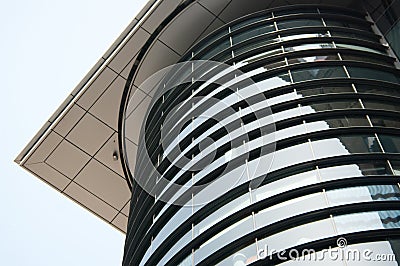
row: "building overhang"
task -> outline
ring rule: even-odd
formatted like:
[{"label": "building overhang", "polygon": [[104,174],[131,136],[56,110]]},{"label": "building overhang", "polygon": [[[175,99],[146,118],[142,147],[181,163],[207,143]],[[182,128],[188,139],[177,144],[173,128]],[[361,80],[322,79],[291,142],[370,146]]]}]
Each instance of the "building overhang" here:
[{"label": "building overhang", "polygon": [[[129,125],[131,139],[127,140],[125,147],[130,156],[130,165],[134,164],[142,121],[152,98],[153,92],[140,87],[141,83],[158,70],[175,63],[196,43],[204,37],[221,26],[247,14],[277,6],[303,3],[318,4],[322,1],[283,1],[278,0],[272,1],[248,0],[244,6],[242,0],[150,0],[115,42],[89,72],[17,157],[15,162],[71,199],[125,233],[129,213],[130,197],[126,171],[121,163],[120,132],[120,106],[125,103],[126,98],[132,101],[129,111],[134,118]],[[325,4],[349,6],[352,1],[323,1]]]}]

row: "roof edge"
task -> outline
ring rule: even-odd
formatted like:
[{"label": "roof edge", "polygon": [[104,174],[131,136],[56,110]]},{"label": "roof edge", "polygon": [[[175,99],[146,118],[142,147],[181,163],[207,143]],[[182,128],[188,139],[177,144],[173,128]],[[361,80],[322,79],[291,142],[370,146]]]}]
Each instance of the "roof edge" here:
[{"label": "roof edge", "polygon": [[80,95],[89,84],[103,69],[115,53],[128,41],[131,34],[140,27],[144,20],[161,1],[162,0],[151,0],[139,11],[137,15],[122,32],[95,64],[88,72],[57,109],[22,150],[13,161],[21,166],[24,162],[40,143],[45,139],[55,122],[63,116],[63,114],[67,112],[75,99]]}]

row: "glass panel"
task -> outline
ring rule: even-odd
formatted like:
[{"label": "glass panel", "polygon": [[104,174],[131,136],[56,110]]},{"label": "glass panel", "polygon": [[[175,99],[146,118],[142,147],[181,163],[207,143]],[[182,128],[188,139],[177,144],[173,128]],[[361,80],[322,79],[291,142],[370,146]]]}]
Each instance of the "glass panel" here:
[{"label": "glass panel", "polygon": [[232,255],[226,258],[217,264],[219,266],[230,266],[234,265],[235,266],[248,265],[257,260],[257,248],[255,243],[252,243],[246,247],[236,252]]},{"label": "glass panel", "polygon": [[[209,35],[210,37],[210,39],[203,45],[201,49],[204,47],[205,47],[215,41],[222,38],[224,36],[226,36],[225,38],[229,39],[229,37],[225,35],[228,35],[229,33],[228,27],[224,29],[218,30],[218,32],[213,34],[214,35]],[[199,52],[200,51],[196,51],[195,54]]]},{"label": "glass panel", "polygon": [[339,136],[335,138],[318,140],[313,140],[312,143],[314,153],[316,159],[334,156],[350,154],[361,153],[366,153],[381,152],[379,145],[375,137],[371,135],[352,135],[348,136]]},{"label": "glass panel", "polygon": [[295,108],[282,111],[283,112],[273,113],[273,121],[277,122],[278,121],[284,120],[289,118],[293,118],[302,115],[302,114],[299,107],[295,107]]},{"label": "glass panel", "polygon": [[341,32],[333,30],[332,32],[331,30],[331,35],[334,37],[345,37],[353,39],[370,41],[373,42],[379,42],[379,37],[373,35],[369,35],[359,34],[352,32]]},{"label": "glass panel", "polygon": [[288,138],[293,136],[306,134],[307,132],[306,128],[304,124],[299,124],[301,125],[298,125],[286,128],[280,130],[275,132],[275,141],[277,141]]},{"label": "glass panel", "polygon": [[264,66],[265,69],[269,70],[280,67],[286,66],[286,62],[285,59],[280,59],[280,61],[277,61],[269,63]]},{"label": "glass panel", "polygon": [[154,249],[155,249],[164,241],[166,237],[172,233],[182,222],[188,219],[192,214],[192,208],[187,206],[183,206],[173,217],[169,219],[169,220],[158,233],[155,237],[152,244],[153,248]]},{"label": "glass panel", "polygon": [[363,100],[363,103],[366,108],[369,109],[387,110],[392,111],[400,111],[400,106],[394,103],[388,103],[375,101],[367,100]]},{"label": "glass panel", "polygon": [[360,109],[362,108],[360,102],[356,99],[351,99],[347,100],[339,100],[327,102],[314,103],[310,103],[306,106],[302,106],[302,110],[303,114],[310,113],[320,112],[328,110],[333,110],[354,109]]},{"label": "glass panel", "polygon": [[368,24],[361,24],[349,21],[343,20],[340,21],[336,20],[332,20],[328,18],[329,19],[325,19],[325,22],[327,26],[334,26],[350,28],[354,29],[358,29],[367,31],[372,32],[372,29],[370,25]]},{"label": "glass panel", "polygon": [[284,48],[285,52],[298,51],[308,50],[317,49],[334,48],[333,44],[331,43],[316,43],[314,44],[304,44],[296,46],[288,47],[286,47]]},{"label": "glass panel", "polygon": [[380,229],[391,228],[400,228],[400,210],[387,210],[385,211],[379,211],[358,213],[336,216],[333,217],[339,235],[340,234],[345,234],[355,232],[374,230]]},{"label": "glass panel", "polygon": [[258,25],[250,28],[243,32],[233,35],[232,38],[233,45],[237,44],[241,42],[249,40],[251,38],[267,33],[275,31],[275,28],[273,24],[266,24],[268,25],[263,24],[262,25]]},{"label": "glass panel", "polygon": [[322,181],[327,181],[345,178],[374,175],[391,175],[392,173],[390,169],[385,161],[372,161],[370,162],[362,163],[336,166],[323,168],[319,169],[319,171]]},{"label": "glass panel", "polygon": [[[203,59],[203,60],[212,58],[214,56],[220,52],[230,47],[230,43],[229,39],[227,39],[221,42],[222,43],[217,44],[207,52],[199,57],[198,58],[199,59]],[[196,55],[195,58],[197,58],[198,57]]]},{"label": "glass panel", "polygon": [[327,85],[329,86],[323,86],[316,88],[296,88],[297,94],[304,97],[309,96],[324,94],[337,93],[354,93],[354,89],[349,85],[341,85],[331,86]]},{"label": "glass panel", "polygon": [[312,132],[320,130],[325,130],[331,128],[349,127],[358,126],[364,126],[368,127],[370,126],[368,121],[366,117],[364,116],[357,117],[343,116],[345,117],[336,118],[332,118],[326,119],[322,121],[318,121],[306,123],[306,125],[308,132]]},{"label": "glass panel", "polygon": [[345,73],[343,68],[341,67],[318,67],[313,68],[310,68],[297,70],[293,70],[292,73],[293,80],[294,82],[298,82],[317,79],[331,78],[342,77],[346,77],[346,73]]},{"label": "glass panel", "polygon": [[[261,38],[256,40],[253,40],[253,42],[249,43],[240,47],[234,47],[234,52],[235,56],[237,56],[260,47],[262,47],[279,41],[279,39],[275,36],[265,36]],[[267,52],[263,54],[265,59],[266,55],[270,56],[282,53],[282,49],[276,49],[274,50],[270,50]],[[261,55],[255,55],[259,57]]]},{"label": "glass panel", "polygon": [[192,231],[188,231],[185,235],[180,238],[173,246],[166,251],[165,255],[160,261],[158,265],[164,265],[179,251],[189,243],[192,239]]},{"label": "glass panel", "polygon": [[196,237],[197,236],[212,226],[230,215],[239,210],[249,205],[250,203],[250,197],[249,193],[247,193],[235,199],[223,206],[221,208],[210,214],[203,220],[199,223],[195,225],[194,229],[194,233]]},{"label": "glass panel", "polygon": [[255,214],[256,229],[258,229],[288,218],[294,216],[311,211],[325,208],[327,205],[323,192],[320,192],[293,199],[273,206],[263,210]]},{"label": "glass panel", "polygon": [[192,266],[192,254],[189,255],[189,256],[185,258],[182,262],[177,265],[179,266]]},{"label": "glass panel", "polygon": [[397,88],[392,88],[384,87],[381,85],[372,85],[360,84],[356,84],[357,91],[360,93],[365,93],[378,94],[383,95],[400,97],[400,90]]},{"label": "glass panel", "polygon": [[330,219],[324,219],[295,227],[276,234],[263,239],[258,242],[258,247],[259,253],[261,249],[267,253],[266,255],[271,255],[273,250],[274,252],[286,249],[295,246],[310,242],[312,241],[329,237],[336,235],[334,228]]},{"label": "glass panel", "polygon": [[[279,169],[299,163],[313,160],[313,156],[312,153],[311,148],[308,142],[300,144],[291,146],[291,147],[276,151],[274,155],[274,159],[270,168],[271,169],[267,169],[263,172],[268,174],[268,170],[273,171]],[[257,175],[249,175],[252,176],[259,176]],[[263,164],[259,165],[263,167]]]},{"label": "glass panel", "polygon": [[337,48],[340,48],[351,49],[363,51],[375,53],[382,54],[386,55],[386,52],[379,50],[366,47],[362,47],[364,46],[350,44],[336,43]]},{"label": "glass panel", "polygon": [[287,191],[320,182],[319,181],[318,175],[316,170],[312,170],[287,177],[282,177],[282,179],[276,181],[257,188],[258,189],[252,190],[252,196],[253,202],[257,202],[276,195]]},{"label": "glass panel", "polygon": [[307,19],[297,19],[295,20],[290,20],[278,21],[277,23],[279,31],[280,30],[286,29],[299,27],[316,26],[323,26],[322,20],[320,19],[313,19],[315,20]]},{"label": "glass panel", "polygon": [[278,74],[275,76],[270,78],[266,78],[256,83],[257,88],[261,89],[261,91],[266,91],[283,86],[291,84],[289,75],[287,74]]},{"label": "glass panel", "polygon": [[[273,49],[275,50],[270,50],[266,52],[261,53],[250,57],[241,61],[236,64],[237,67],[240,67],[247,64],[255,62],[259,60],[282,53],[282,49]],[[235,50],[235,54],[238,55],[242,53],[243,51],[245,52],[247,48],[246,47],[248,46],[243,46],[245,47],[238,48]]]},{"label": "glass panel", "polygon": [[360,78],[365,78],[369,79],[386,81],[394,83],[399,83],[399,79],[398,78],[395,74],[375,69],[366,68],[358,67],[348,67],[348,70],[351,77]]},{"label": "glass panel", "polygon": [[319,55],[306,57],[294,58],[288,59],[288,61],[289,65],[301,63],[316,62],[318,62],[330,60],[339,60],[339,58],[337,54],[334,54],[330,55]]},{"label": "glass panel", "polygon": [[370,186],[353,187],[330,190],[326,192],[327,197],[330,206],[335,206],[339,205],[355,203],[360,202],[392,200],[400,200],[400,191],[398,186],[390,185],[374,185]]},{"label": "glass panel", "polygon": [[268,105],[270,106],[274,105],[288,101],[293,100],[298,98],[296,94],[293,92],[288,93],[284,94],[274,97],[268,99]]},{"label": "glass panel", "polygon": [[264,14],[261,16],[259,16],[242,21],[231,26],[231,30],[234,31],[247,25],[263,20],[270,18],[271,18],[271,13],[267,13],[269,14]]},{"label": "glass panel", "polygon": [[400,153],[400,136],[390,135],[386,135],[380,134],[379,137],[385,151],[385,152],[394,153]]},{"label": "glass panel", "polygon": [[246,218],[235,223],[214,236],[199,247],[199,248],[195,253],[195,263],[198,263],[216,251],[220,248],[230,243],[248,233],[253,230],[253,222],[252,215]]},{"label": "glass panel", "polygon": [[379,59],[371,57],[359,55],[353,55],[341,53],[341,54],[343,60],[347,60],[356,61],[373,63],[388,66],[393,66],[393,63],[390,63],[381,59]]},{"label": "glass panel", "polygon": [[324,32],[316,33],[312,33],[294,34],[286,34],[281,36],[281,41],[286,41],[298,39],[310,38],[321,37],[329,37],[329,35],[325,30]]},{"label": "glass panel", "polygon": [[400,161],[392,160],[390,162],[394,172],[394,175],[400,175]]},{"label": "glass panel", "polygon": [[376,126],[383,127],[387,127],[400,128],[400,118],[394,118],[382,117],[374,116],[369,118],[371,119],[373,125]]}]

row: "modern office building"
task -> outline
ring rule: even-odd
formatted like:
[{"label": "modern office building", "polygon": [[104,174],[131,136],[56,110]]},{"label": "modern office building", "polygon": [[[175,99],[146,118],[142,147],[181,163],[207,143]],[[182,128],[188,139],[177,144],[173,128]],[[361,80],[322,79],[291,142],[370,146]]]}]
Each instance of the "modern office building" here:
[{"label": "modern office building", "polygon": [[[355,1],[160,0],[150,1],[17,158],[17,163],[126,234],[123,265],[292,265],[300,262],[291,259],[311,259],[310,250],[318,252],[313,259],[331,265],[362,265],[369,263],[397,266],[400,261],[400,104],[400,21],[400,0]],[[340,252],[351,249],[360,252],[360,257],[322,257],[326,248]],[[387,260],[374,261],[383,254]]]}]

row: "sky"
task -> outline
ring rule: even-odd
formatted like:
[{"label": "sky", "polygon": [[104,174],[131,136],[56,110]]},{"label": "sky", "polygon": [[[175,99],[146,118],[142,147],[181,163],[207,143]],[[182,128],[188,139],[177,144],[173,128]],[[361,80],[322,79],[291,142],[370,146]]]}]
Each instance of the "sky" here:
[{"label": "sky", "polygon": [[79,82],[110,46],[148,0],[67,0],[24,0],[6,1],[2,0],[0,10],[1,92],[2,96],[0,105],[2,126],[0,132],[1,149],[0,162],[0,207],[2,211],[0,218],[0,265],[41,265],[69,265],[121,265],[125,235],[112,227],[18,166],[13,161],[16,157]]}]

